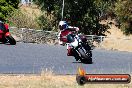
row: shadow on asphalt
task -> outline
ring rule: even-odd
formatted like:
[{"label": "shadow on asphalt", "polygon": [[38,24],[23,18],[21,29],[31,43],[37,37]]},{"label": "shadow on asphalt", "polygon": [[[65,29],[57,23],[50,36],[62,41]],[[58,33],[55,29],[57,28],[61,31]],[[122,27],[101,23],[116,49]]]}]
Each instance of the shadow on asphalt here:
[{"label": "shadow on asphalt", "polygon": [[87,64],[93,64],[93,62],[91,63],[87,63],[77,62],[73,62],[71,63],[76,63]]},{"label": "shadow on asphalt", "polygon": [[74,63],[83,63],[81,62],[71,62]]}]

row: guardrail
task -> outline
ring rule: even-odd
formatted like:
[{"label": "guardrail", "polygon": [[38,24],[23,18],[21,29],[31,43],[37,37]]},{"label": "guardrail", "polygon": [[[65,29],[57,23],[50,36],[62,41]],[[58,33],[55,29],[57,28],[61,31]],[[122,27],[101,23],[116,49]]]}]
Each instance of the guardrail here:
[{"label": "guardrail", "polygon": [[84,35],[86,36],[88,40],[95,41],[99,42],[100,44],[106,36],[102,36],[92,35]]},{"label": "guardrail", "polygon": [[20,0],[20,4],[30,4],[34,2],[31,0]]},{"label": "guardrail", "polygon": [[[27,43],[31,43],[29,42],[34,43],[48,43],[46,42],[57,44],[58,41],[57,36],[58,32],[50,31],[38,30],[32,29],[22,28],[10,27],[10,32],[11,30],[12,34],[14,34],[21,39],[19,41]],[[90,35],[85,35],[87,38],[91,43],[95,41],[99,44],[105,39],[103,38],[113,39],[105,36]],[[128,40],[132,40],[131,38],[119,38],[121,39]]]},{"label": "guardrail", "polygon": [[38,30],[32,29],[22,28],[10,27],[10,32],[16,36],[16,37],[20,39],[16,41],[27,43],[51,43],[56,44],[57,42],[57,37],[55,32],[49,31]]}]

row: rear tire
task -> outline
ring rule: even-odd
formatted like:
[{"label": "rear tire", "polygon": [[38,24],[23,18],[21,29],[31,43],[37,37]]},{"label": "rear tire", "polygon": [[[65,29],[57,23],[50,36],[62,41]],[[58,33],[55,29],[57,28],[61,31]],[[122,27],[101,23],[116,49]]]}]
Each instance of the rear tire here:
[{"label": "rear tire", "polygon": [[16,40],[10,35],[6,37],[7,42],[11,44],[12,45],[16,45]]}]

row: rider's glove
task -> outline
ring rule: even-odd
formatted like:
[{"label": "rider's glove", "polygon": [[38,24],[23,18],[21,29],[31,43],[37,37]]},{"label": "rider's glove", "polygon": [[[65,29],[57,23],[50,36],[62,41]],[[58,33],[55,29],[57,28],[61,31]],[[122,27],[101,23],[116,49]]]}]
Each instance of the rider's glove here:
[{"label": "rider's glove", "polygon": [[66,44],[64,42],[59,40],[59,44],[63,46]]}]

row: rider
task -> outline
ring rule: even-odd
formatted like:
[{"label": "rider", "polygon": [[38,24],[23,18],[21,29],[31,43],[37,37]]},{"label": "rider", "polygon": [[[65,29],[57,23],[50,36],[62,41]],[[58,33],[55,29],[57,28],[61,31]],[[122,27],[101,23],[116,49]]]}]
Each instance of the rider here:
[{"label": "rider", "polygon": [[3,30],[4,31],[8,29],[8,24],[4,23],[4,20],[1,16],[0,19],[0,30]]},{"label": "rider", "polygon": [[[68,42],[67,37],[67,35],[72,34],[73,31],[79,31],[79,28],[77,27],[73,27],[68,25],[66,21],[60,21],[59,23],[59,27],[60,31],[58,37],[60,46],[61,45],[63,45]],[[76,60],[78,60],[76,55],[74,55],[76,54],[72,52],[72,49],[69,45],[67,48],[68,52],[67,55],[70,56],[74,56]]]}]

